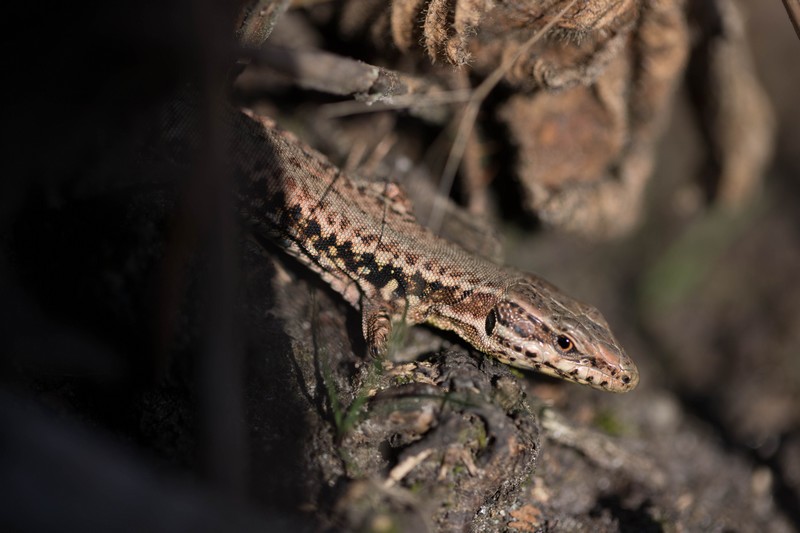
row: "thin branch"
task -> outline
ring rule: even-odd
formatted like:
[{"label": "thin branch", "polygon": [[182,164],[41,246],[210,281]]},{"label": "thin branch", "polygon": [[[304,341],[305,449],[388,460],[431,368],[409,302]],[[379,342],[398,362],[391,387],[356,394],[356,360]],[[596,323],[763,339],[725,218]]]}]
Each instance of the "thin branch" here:
[{"label": "thin branch", "polygon": [[[252,67],[243,73],[236,82],[240,87],[251,90],[273,82],[275,71],[285,76],[294,84],[303,88],[341,96],[354,96],[358,102],[349,101],[323,106],[323,115],[330,117],[400,108],[409,110],[411,114],[430,122],[441,123],[447,120],[445,113],[437,111],[434,107],[449,103],[469,100],[469,92],[448,92],[440,85],[427,79],[406,74],[316,49],[296,49],[273,45],[267,43],[258,50],[246,50],[242,52],[252,63]],[[257,67],[269,69],[269,76],[264,77]]]}]

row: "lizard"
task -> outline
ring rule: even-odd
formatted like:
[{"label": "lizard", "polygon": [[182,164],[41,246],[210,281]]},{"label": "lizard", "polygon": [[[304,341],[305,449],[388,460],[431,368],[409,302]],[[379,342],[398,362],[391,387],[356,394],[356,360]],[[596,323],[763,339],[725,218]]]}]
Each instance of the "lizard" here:
[{"label": "lizard", "polygon": [[[610,392],[626,392],[635,388],[639,379],[638,369],[615,338],[602,314],[595,308],[574,299],[536,275],[494,263],[432,233],[416,220],[410,202],[397,184],[358,181],[295,136],[279,128],[273,120],[243,108],[228,117],[233,134],[233,162],[237,183],[237,209],[249,232],[272,242],[316,273],[362,315],[362,328],[369,352],[376,357],[386,354],[393,325],[402,320],[411,325],[425,324],[455,333],[474,348],[510,366],[534,371]],[[169,118],[169,128],[185,120],[185,108],[180,116]]]}]

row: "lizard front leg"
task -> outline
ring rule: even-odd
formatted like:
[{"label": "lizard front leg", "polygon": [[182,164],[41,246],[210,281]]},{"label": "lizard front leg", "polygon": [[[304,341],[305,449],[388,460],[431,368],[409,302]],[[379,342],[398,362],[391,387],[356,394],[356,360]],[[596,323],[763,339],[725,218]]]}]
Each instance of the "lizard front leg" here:
[{"label": "lizard front leg", "polygon": [[386,355],[388,351],[389,341],[392,331],[392,321],[390,312],[388,307],[368,302],[362,305],[362,329],[369,353],[374,358],[380,358]]}]

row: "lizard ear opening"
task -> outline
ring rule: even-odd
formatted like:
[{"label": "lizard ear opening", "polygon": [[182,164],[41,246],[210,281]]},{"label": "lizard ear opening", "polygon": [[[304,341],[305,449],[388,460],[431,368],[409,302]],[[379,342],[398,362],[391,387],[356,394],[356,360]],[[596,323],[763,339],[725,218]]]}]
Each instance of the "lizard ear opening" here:
[{"label": "lizard ear opening", "polygon": [[485,324],[485,329],[487,336],[491,336],[495,328],[497,319],[495,309],[491,309],[486,317]]}]

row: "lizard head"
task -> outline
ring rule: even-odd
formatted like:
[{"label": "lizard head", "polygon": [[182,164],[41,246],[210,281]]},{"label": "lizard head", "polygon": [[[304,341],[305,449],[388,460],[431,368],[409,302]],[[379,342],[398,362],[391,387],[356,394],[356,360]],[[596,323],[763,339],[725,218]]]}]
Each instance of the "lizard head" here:
[{"label": "lizard head", "polygon": [[597,309],[572,299],[553,286],[537,278],[527,276],[516,280],[508,286],[503,297],[492,306],[485,317],[485,325],[482,337],[483,350],[509,365],[539,372],[611,392],[626,392],[635,388],[639,380],[638,371],[632,360],[627,356],[610,330],[609,325]]}]

